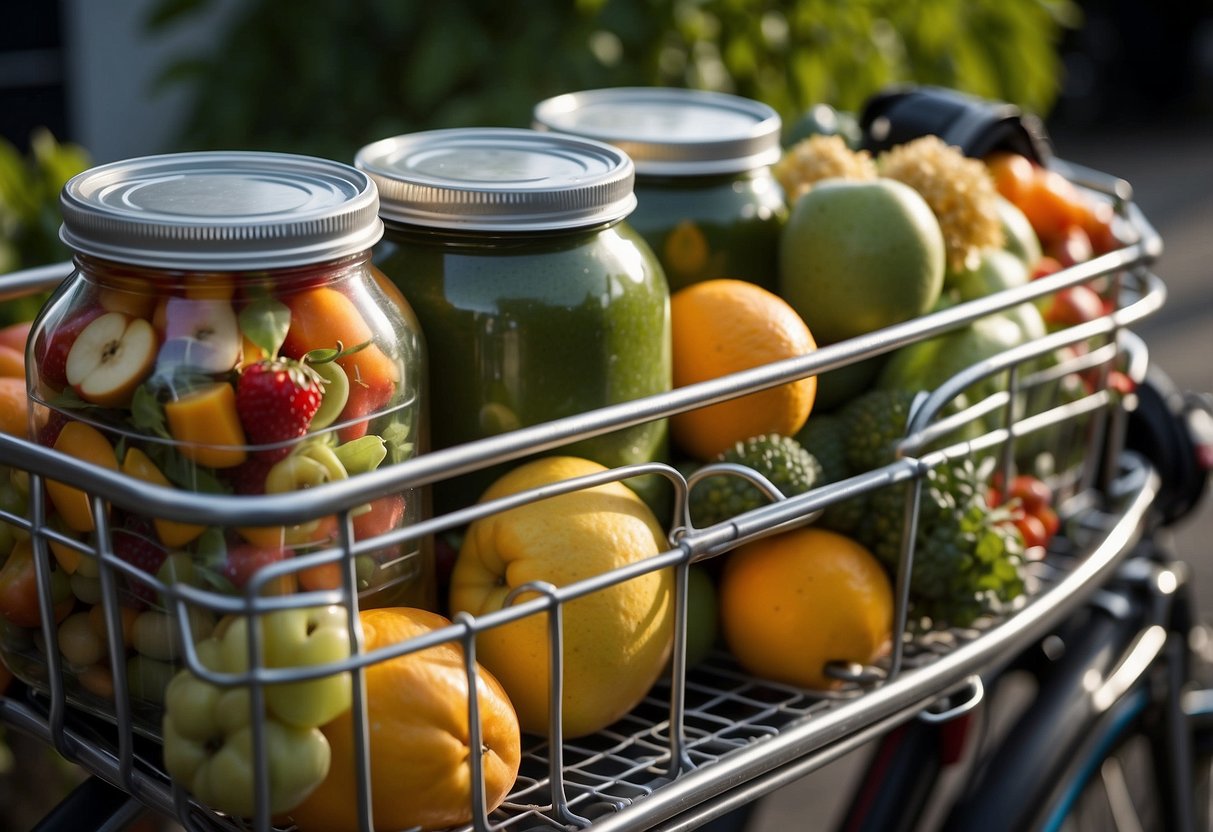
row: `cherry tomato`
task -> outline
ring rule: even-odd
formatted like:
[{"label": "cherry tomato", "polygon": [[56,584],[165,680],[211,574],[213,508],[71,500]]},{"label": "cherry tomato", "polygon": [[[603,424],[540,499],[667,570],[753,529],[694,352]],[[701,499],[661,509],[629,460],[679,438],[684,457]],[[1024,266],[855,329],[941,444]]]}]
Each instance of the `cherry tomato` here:
[{"label": "cherry tomato", "polygon": [[1060,529],[1060,519],[1056,511],[1051,506],[1045,505],[1040,507],[1033,513],[1042,523],[1045,529],[1047,541],[1052,539]]},{"label": "cherry tomato", "polygon": [[1042,547],[1047,544],[1049,537],[1043,521],[1035,515],[1026,513],[1013,520],[1014,524],[1024,539],[1024,543],[1026,548]]},{"label": "cherry tomato", "polygon": [[1054,294],[1042,314],[1045,323],[1054,328],[1063,328],[1073,326],[1097,319],[1105,314],[1105,306],[1102,298],[1095,290],[1084,284],[1079,284],[1061,290]]},{"label": "cherry tomato", "polygon": [[1055,259],[1065,268],[1091,259],[1094,254],[1094,248],[1090,237],[1083,227],[1076,225],[1071,225],[1066,228],[1059,239],[1051,241],[1047,248],[1047,254]]},{"label": "cherry tomato", "polygon": [[1064,268],[1061,263],[1051,256],[1043,255],[1037,262],[1033,268],[1031,279],[1037,279],[1060,271]]},{"label": "cherry tomato", "polygon": [[1038,478],[1029,474],[1018,474],[1011,480],[1010,494],[1012,498],[1018,498],[1023,506],[1025,511],[1030,514],[1037,514],[1040,508],[1050,506],[1053,499],[1052,489],[1044,482]]}]

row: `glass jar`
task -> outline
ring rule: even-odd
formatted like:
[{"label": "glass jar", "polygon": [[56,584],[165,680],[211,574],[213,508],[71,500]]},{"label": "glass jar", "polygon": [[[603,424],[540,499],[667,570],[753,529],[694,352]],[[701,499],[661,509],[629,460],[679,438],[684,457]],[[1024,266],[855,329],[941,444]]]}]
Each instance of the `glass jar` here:
[{"label": "glass jar", "polygon": [[[224,152],[156,155],[99,166],[72,178],[61,192],[62,238],[74,253],[75,271],[44,308],[32,327],[27,365],[33,435],[39,443],[156,485],[208,493],[241,494],[282,493],[365,472],[419,454],[426,442],[424,343],[413,312],[370,262],[370,250],[383,234],[374,182],[349,165],[287,154]],[[231,528],[165,521],[114,505],[107,521],[113,554],[168,584],[184,581],[220,596],[242,594],[259,566],[338,546],[336,515],[289,526]],[[58,544],[52,574],[66,689],[76,702],[113,714],[110,659],[101,648],[103,598],[97,558]],[[132,624],[128,663],[136,724],[155,735],[165,685],[178,664],[177,626],[156,590],[136,577],[121,573],[117,594],[122,620]],[[431,542],[393,544],[358,557],[360,604],[435,606],[436,592]],[[428,494],[412,491],[385,496],[353,511],[354,539],[373,538],[423,519]],[[96,549],[98,534],[85,493],[69,484],[47,481],[47,525]],[[9,616],[0,645],[11,668],[36,686],[47,681],[37,628]],[[276,593],[340,588],[343,569],[334,562],[289,572],[266,588]],[[201,602],[190,612],[193,638],[205,637],[220,615]]]},{"label": "glass jar", "polygon": [[[375,259],[415,308],[430,349],[432,447],[442,448],[671,389],[668,288],[659,265],[646,243],[624,220],[634,207],[632,163],[623,151],[597,142],[528,130],[471,128],[424,132],[385,139],[360,149],[354,163],[378,183],[386,232]],[[586,457],[609,467],[655,460],[665,453],[666,424],[659,420],[563,447],[558,452]],[[497,467],[434,485],[435,510],[443,511],[473,503],[503,469]]]},{"label": "glass jar", "polygon": [[760,102],[721,93],[677,88],[631,88],[623,87],[569,93],[539,102],[533,110],[535,128],[587,137],[625,149],[635,163],[637,208],[628,221],[648,241],[662,264],[671,292],[701,280],[724,277],[748,280],[774,292],[776,283],[778,238],[787,214],[783,193],[770,168],[780,157],[781,118],[772,108]]}]

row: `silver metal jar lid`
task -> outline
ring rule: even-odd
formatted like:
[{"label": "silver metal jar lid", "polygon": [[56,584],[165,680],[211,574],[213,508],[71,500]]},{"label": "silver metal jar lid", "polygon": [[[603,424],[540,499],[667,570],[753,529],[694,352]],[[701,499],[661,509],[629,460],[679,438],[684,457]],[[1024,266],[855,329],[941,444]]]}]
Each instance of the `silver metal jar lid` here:
[{"label": "silver metal jar lid", "polygon": [[772,164],[780,158],[781,119],[774,109],[758,101],[722,93],[678,88],[618,87],[570,93],[543,100],[533,108],[533,123],[536,128],[582,136],[609,143],[622,149],[633,158],[638,176],[698,176],[742,173]]},{"label": "silver metal jar lid", "polygon": [[97,166],[70,179],[61,192],[62,241],[76,252],[132,265],[179,270],[240,270],[280,268],[320,263],[368,250],[383,236],[376,187],[368,176],[348,165],[312,157],[268,152],[196,152],[143,157]]},{"label": "silver metal jar lid", "polygon": [[633,193],[634,167],[627,155],[615,147],[583,138],[514,128],[455,128],[420,132],[384,139],[363,147],[356,155],[355,166],[367,173],[379,188],[382,218],[389,221],[444,229],[512,232],[579,228],[617,221],[631,213],[637,203]]}]

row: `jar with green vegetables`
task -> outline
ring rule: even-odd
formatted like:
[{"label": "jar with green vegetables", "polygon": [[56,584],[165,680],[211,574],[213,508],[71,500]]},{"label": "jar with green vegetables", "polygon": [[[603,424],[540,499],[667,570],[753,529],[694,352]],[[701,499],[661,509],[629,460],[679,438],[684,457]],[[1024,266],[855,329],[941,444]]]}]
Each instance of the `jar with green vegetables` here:
[{"label": "jar with green vegetables", "polygon": [[[625,221],[635,206],[632,161],[618,148],[589,140],[522,129],[468,128],[422,132],[384,139],[360,149],[354,163],[378,184],[386,235],[377,248],[376,262],[401,290],[417,314],[430,351],[432,446],[439,449],[671,389],[669,292],[662,270],[647,244]],[[609,467],[655,460],[665,452],[666,424],[657,420],[568,445],[557,451],[589,458]],[[447,510],[474,502],[502,469],[489,468],[434,485],[435,509]]]},{"label": "jar with green vegetables", "polygon": [[662,263],[671,291],[702,280],[725,277],[747,280],[774,291],[779,231],[787,215],[784,197],[770,166],[780,158],[781,117],[766,104],[737,96],[691,89],[622,87],[575,92],[544,100],[534,107],[533,124],[538,129],[581,136],[615,145],[629,154],[635,163],[637,208],[628,221],[648,241]]}]

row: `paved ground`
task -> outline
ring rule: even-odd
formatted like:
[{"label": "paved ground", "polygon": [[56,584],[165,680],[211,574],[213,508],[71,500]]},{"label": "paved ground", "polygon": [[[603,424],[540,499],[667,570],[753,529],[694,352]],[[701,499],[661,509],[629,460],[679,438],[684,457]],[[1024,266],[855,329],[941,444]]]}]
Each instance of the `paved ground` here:
[{"label": "paved ground", "polygon": [[[1152,361],[1159,363],[1182,388],[1213,391],[1213,124],[1152,124],[1091,133],[1052,133],[1058,156],[1126,179],[1134,186],[1135,200],[1163,237],[1165,250],[1156,270],[1168,285],[1168,302],[1161,312],[1137,328],[1150,347]],[[772,795],[761,804],[751,825],[751,832],[813,832],[830,829],[848,794],[850,783],[868,751],[862,749],[823,770]],[[1213,620],[1213,500],[1206,500],[1199,511],[1176,530],[1176,541],[1194,568],[1198,595],[1206,621]]]}]

